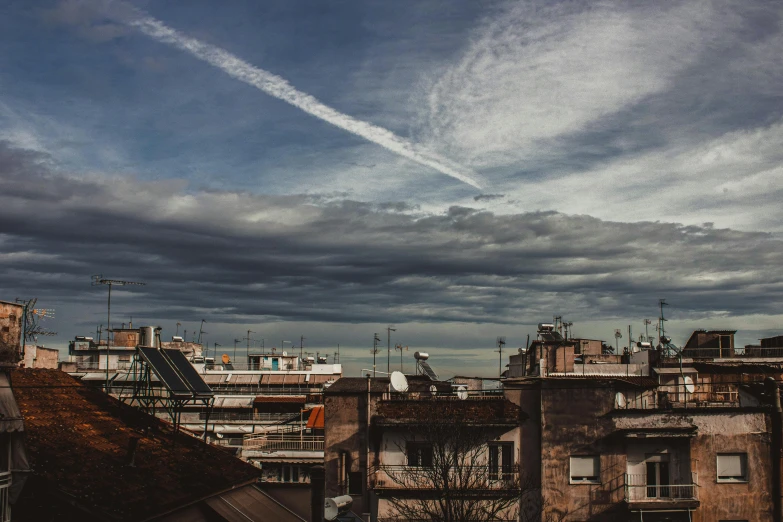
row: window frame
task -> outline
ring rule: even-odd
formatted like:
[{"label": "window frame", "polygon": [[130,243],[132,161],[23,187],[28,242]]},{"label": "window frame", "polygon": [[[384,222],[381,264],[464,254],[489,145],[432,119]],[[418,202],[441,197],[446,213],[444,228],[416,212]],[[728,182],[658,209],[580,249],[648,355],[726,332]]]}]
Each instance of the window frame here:
[{"label": "window frame", "polygon": [[[716,483],[723,483],[733,484],[741,483],[746,483],[749,481],[748,458],[747,452],[723,452],[716,454]],[[739,456],[740,458],[741,471],[743,471],[741,478],[734,478],[738,476],[725,476],[721,477],[719,460],[722,456],[724,457]]]},{"label": "window frame", "polygon": [[405,451],[406,459],[406,466],[411,467],[423,467],[421,468],[433,467],[434,455],[434,449],[433,444],[426,442],[407,441]]},{"label": "window frame", "polygon": [[[601,460],[599,454],[586,454],[584,455],[570,455],[569,460],[569,483],[573,485],[596,484],[601,484]],[[597,476],[593,477],[587,477],[576,479],[575,478],[572,472],[573,468],[573,459],[586,459],[591,457],[597,465]]]}]

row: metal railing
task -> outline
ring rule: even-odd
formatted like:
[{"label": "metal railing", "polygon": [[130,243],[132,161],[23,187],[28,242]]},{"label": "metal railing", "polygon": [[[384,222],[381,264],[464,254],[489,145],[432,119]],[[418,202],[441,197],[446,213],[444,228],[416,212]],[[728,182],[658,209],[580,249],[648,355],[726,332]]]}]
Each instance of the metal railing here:
[{"label": "metal railing", "polygon": [[661,385],[657,391],[632,392],[628,391],[623,392],[623,400],[615,400],[615,408],[625,410],[644,410],[678,408],[693,408],[740,407],[739,386],[734,384],[717,384],[701,385],[698,386],[711,388],[706,390],[695,390],[691,393],[687,391],[683,385]]},{"label": "metal railing", "polygon": [[[297,413],[246,413],[216,412],[209,415],[209,422],[263,422],[274,423],[299,419],[301,414]],[[198,416],[199,420],[207,420],[207,412],[199,412]]]},{"label": "metal railing", "polygon": [[430,468],[417,466],[395,465],[381,465],[370,469],[371,483],[374,488],[413,489],[436,489],[440,487],[437,482],[442,481],[449,484],[452,489],[486,490],[484,489],[499,490],[519,488],[519,475],[516,465],[511,469],[504,469],[500,468],[492,469],[488,466],[465,466],[453,467],[447,470],[439,468]]},{"label": "metal railing", "polygon": [[12,481],[12,475],[10,471],[0,473],[0,522],[11,522],[11,517],[9,499],[9,492]]},{"label": "metal railing", "polygon": [[625,502],[661,502],[681,500],[698,500],[698,491],[697,474],[693,471],[691,478],[691,482],[687,484],[673,483],[675,484],[649,484],[646,475],[642,474],[625,474]]},{"label": "metal railing", "polygon": [[496,390],[476,390],[466,391],[467,395],[465,399],[460,398],[457,394],[456,390],[449,394],[443,393],[438,393],[432,394],[428,391],[425,392],[413,393],[385,392],[381,399],[385,401],[401,401],[399,402],[412,401],[419,402],[429,400],[434,401],[467,400],[505,400],[504,389],[498,389]]},{"label": "metal railing", "polygon": [[[106,361],[98,362],[89,362],[75,361],[77,372],[78,370],[87,371],[106,371]],[[109,367],[109,371],[126,370],[130,370],[132,366],[132,361],[110,361]]]},{"label": "metal railing", "polygon": [[292,451],[324,451],[324,436],[300,435],[301,436],[291,435],[278,436],[270,435],[257,435],[245,437],[242,445],[244,451],[266,451],[264,452],[285,450]]}]

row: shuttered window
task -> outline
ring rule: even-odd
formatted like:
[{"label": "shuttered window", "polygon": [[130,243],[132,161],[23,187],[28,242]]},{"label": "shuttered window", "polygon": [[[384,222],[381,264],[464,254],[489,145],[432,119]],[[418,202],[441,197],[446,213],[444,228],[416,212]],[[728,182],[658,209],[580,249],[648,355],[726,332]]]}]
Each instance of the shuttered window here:
[{"label": "shuttered window", "polygon": [[586,456],[571,456],[570,461],[570,478],[572,483],[600,483],[600,457],[596,455],[590,455]]},{"label": "shuttered window", "polygon": [[717,457],[717,478],[718,482],[743,482],[747,480],[747,454],[743,453],[736,453],[734,454],[719,454]]}]

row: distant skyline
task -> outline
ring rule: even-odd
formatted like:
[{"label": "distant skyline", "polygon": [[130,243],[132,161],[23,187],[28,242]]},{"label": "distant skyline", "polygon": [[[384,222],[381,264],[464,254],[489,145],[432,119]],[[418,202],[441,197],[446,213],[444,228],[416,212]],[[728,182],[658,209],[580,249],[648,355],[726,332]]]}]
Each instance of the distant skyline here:
[{"label": "distant skyline", "polygon": [[395,326],[392,342],[410,346],[409,365],[415,350],[431,351],[436,371],[493,376],[498,372],[494,338],[505,334],[510,350],[522,345],[537,323],[559,315],[574,323],[574,335],[614,342],[614,329],[644,331],[643,319],[656,319],[658,298],[666,298],[674,342],[682,343],[693,328],[736,328],[739,346],[783,331],[783,212],[779,203],[783,194],[783,28],[778,1],[585,2],[417,1],[193,1],[186,4],[138,0],[38,0],[5,2],[0,13],[0,299],[32,298],[57,312],[45,325],[60,334],[42,341],[62,350],[74,335],[89,334],[106,321],[106,289],[90,287],[90,275],[147,282],[147,287],[113,289],[112,323],[161,324],[171,336],[177,322],[196,326],[206,318],[207,341],[231,349],[238,334],[250,329],[274,343],[304,334],[312,350],[341,348],[350,376],[371,361],[372,334]]}]

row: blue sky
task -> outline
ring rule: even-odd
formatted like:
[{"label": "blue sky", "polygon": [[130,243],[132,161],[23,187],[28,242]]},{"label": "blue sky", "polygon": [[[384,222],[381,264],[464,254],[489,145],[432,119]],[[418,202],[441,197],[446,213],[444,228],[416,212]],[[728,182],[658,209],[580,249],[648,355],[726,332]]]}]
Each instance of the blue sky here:
[{"label": "blue sky", "polygon": [[680,319],[683,338],[691,327],[737,327],[746,343],[782,327],[779,310],[783,180],[782,9],[773,1],[602,2],[380,1],[305,2],[52,0],[5,2],[0,9],[0,174],[4,186],[0,235],[3,299],[32,295],[58,309],[56,346],[102,321],[103,297],[87,284],[92,273],[149,282],[143,291],[118,294],[117,313],[163,324],[210,321],[214,343],[227,344],[249,327],[281,340],[304,333],[317,348],[343,344],[361,366],[374,332],[394,322],[400,342],[447,354],[454,373],[476,367],[473,356],[492,361],[491,345],[498,334],[523,342],[533,323],[560,313],[583,329],[575,334],[602,338],[654,314],[658,297],[667,297]]}]

